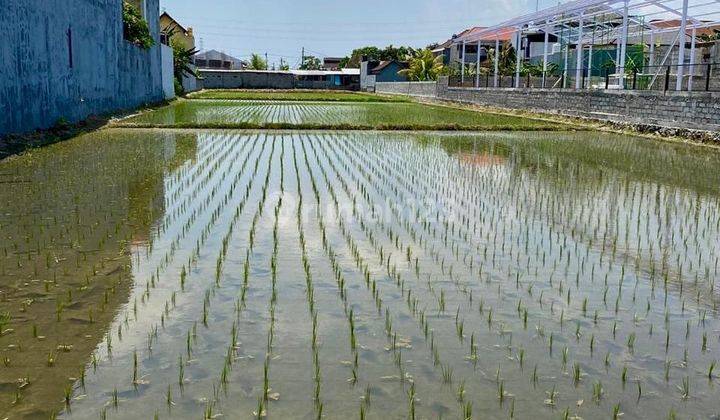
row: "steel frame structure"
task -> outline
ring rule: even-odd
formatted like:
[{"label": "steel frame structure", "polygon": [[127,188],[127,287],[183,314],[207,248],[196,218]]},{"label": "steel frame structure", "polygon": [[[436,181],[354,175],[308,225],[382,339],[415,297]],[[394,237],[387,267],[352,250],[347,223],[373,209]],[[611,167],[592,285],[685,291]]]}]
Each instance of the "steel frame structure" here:
[{"label": "steel frame structure", "polygon": [[[575,45],[576,67],[575,88],[580,89],[584,46],[588,46],[591,51],[596,42],[595,36],[598,30],[605,38],[614,40],[616,44],[616,68],[625,69],[625,61],[629,39],[640,38],[645,45],[645,36],[649,34],[651,56],[654,60],[655,37],[660,34],[676,33],[675,41],[670,50],[677,44],[679,49],[676,82],[676,91],[683,90],[685,59],[688,37],[691,43],[690,65],[693,72],[697,30],[720,25],[720,0],[574,0],[567,3],[513,18],[493,26],[455,38],[455,44],[462,44],[462,79],[464,83],[465,45],[495,40],[498,52],[500,36],[513,36],[515,45],[520,46],[523,33],[545,33],[543,56],[543,88],[548,65],[549,34],[556,36],[565,47],[566,73],[570,43]],[[680,24],[676,27],[665,27],[650,19],[678,19]],[[517,53],[515,87],[520,87],[520,77],[521,57]],[[495,54],[494,86],[498,88],[498,62],[499,54]],[[692,90],[692,76],[687,83],[688,90]],[[624,87],[624,77],[619,77],[620,88]]]}]

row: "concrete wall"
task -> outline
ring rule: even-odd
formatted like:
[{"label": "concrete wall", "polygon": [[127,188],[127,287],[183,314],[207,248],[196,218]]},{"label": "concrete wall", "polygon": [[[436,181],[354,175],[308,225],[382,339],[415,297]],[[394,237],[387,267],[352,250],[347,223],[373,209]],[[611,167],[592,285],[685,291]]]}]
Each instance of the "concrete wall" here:
[{"label": "concrete wall", "polygon": [[360,69],[360,87],[362,91],[369,91],[371,92],[375,90],[376,79],[375,75],[369,75],[368,62],[366,61],[362,61]]},{"label": "concrete wall", "polygon": [[353,83],[344,85],[336,85],[326,77],[324,81],[298,80],[294,74],[282,72],[263,71],[235,70],[231,71],[225,70],[215,70],[201,69],[200,73],[202,77],[202,88],[207,89],[320,89],[343,90],[357,90],[359,87],[357,83]]},{"label": "concrete wall", "polygon": [[[603,120],[639,124],[649,124],[667,127],[708,130],[715,131],[720,130],[720,92],[674,92],[591,90],[553,89],[505,89],[449,87],[447,78],[443,76],[437,84],[434,98],[438,99],[496,107],[593,118]],[[404,94],[421,97],[431,97],[432,87],[425,83],[412,83],[410,87],[402,83],[376,83],[376,93]]]},{"label": "concrete wall", "polygon": [[174,75],[174,56],[173,49],[166,45],[161,45],[162,88],[163,90],[164,99],[169,100],[175,98]]},{"label": "concrete wall", "polygon": [[[145,103],[163,100],[160,45],[145,51],[125,41],[123,37],[121,0],[4,0],[0,20],[2,39],[0,45],[0,135],[50,127],[62,118],[71,122],[82,120],[92,114],[99,114],[119,109],[130,109]],[[147,17],[153,37],[159,42],[159,0],[146,0]]]},{"label": "concrete wall", "polygon": [[289,73],[283,73],[244,71],[225,71],[200,69],[203,80],[203,88],[208,89],[235,89],[239,88],[250,89],[294,89],[294,76]]},{"label": "concrete wall", "polygon": [[437,82],[377,82],[375,85],[375,90],[377,93],[394,94],[400,94],[421,97],[437,97]]},{"label": "concrete wall", "polygon": [[[185,92],[188,93],[193,92],[199,90],[201,85],[196,77],[193,75],[184,74],[183,76],[182,85]],[[194,65],[190,65],[191,69],[198,70]]]}]

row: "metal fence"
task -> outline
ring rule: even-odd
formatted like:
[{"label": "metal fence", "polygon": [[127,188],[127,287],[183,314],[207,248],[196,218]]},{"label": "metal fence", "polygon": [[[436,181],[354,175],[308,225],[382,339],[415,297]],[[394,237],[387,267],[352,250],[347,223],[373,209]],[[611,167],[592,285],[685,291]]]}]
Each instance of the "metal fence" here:
[{"label": "metal fence", "polygon": [[[485,72],[479,75],[473,74],[467,75],[463,78],[456,76],[450,77],[450,86],[456,87],[515,88],[513,87],[555,89],[562,88],[577,89],[636,90],[669,91],[677,90],[678,73],[682,73],[681,91],[701,91],[720,92],[720,63],[700,63],[695,64],[652,66],[625,68],[613,67],[589,71],[585,67],[578,72],[576,68],[570,68],[553,72],[534,74],[528,71],[521,71],[520,79],[516,80],[516,74],[495,75],[490,72]],[[577,80],[579,72],[581,80]]]}]

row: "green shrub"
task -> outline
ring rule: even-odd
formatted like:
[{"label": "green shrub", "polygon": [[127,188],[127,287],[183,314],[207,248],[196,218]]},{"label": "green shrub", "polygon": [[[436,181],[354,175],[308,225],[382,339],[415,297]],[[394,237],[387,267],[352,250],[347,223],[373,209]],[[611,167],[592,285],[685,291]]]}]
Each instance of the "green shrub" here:
[{"label": "green shrub", "polygon": [[151,36],[149,27],[147,23],[143,18],[139,10],[134,6],[123,1],[123,20],[124,38],[129,41],[146,50],[150,48],[155,44],[155,40]]}]

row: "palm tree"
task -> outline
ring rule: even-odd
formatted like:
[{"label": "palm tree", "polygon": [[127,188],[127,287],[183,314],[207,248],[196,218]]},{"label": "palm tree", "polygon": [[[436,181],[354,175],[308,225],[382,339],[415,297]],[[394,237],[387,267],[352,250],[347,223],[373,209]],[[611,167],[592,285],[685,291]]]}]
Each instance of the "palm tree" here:
[{"label": "palm tree", "polygon": [[254,53],[251,57],[250,63],[248,67],[251,70],[267,70],[267,62],[259,55]]},{"label": "palm tree", "polygon": [[445,70],[442,56],[435,57],[430,49],[418,51],[410,60],[409,68],[400,71],[399,74],[406,76],[410,81],[427,81],[436,80]]}]

